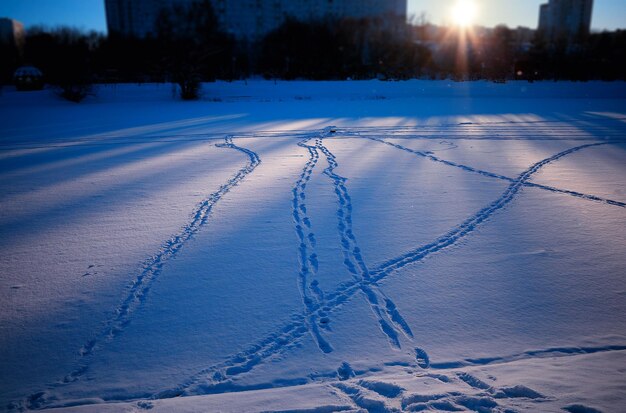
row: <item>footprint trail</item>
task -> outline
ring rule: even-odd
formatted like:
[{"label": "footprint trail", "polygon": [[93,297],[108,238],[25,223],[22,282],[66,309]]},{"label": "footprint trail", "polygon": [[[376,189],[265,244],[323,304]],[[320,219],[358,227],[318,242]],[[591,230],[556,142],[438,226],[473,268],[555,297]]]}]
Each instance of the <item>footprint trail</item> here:
[{"label": "footprint trail", "polygon": [[[335,291],[325,294],[325,300],[314,310],[318,315],[322,312],[329,313],[343,305],[361,290],[361,285],[371,285],[387,277],[394,272],[406,266],[417,262],[430,255],[452,246],[487,221],[489,217],[511,202],[519,193],[525,182],[544,166],[568,155],[587,148],[607,144],[605,143],[594,143],[574,147],[556,154],[531,166],[512,182],[502,195],[486,207],[482,209],[435,241],[379,265],[370,272],[370,278],[360,280],[354,279],[339,286]],[[255,366],[295,346],[307,332],[305,320],[303,316],[295,316],[292,321],[257,344],[221,363],[201,371],[184,384],[175,390],[165,392],[155,397],[174,397],[170,395],[195,395],[215,392],[220,385],[228,385],[235,375],[227,375],[222,372],[236,365],[244,371],[249,371]]]},{"label": "footprint trail", "polygon": [[[306,200],[306,187],[311,178],[313,171],[319,160],[319,154],[316,148],[306,144],[308,137],[297,145],[308,150],[309,158],[292,192],[293,196],[292,203],[292,213],[299,244],[299,264],[298,285],[304,308],[307,327],[313,339],[320,350],[325,353],[329,353],[334,349],[322,335],[319,324],[326,327],[327,323],[320,323],[320,317],[325,320],[324,314],[317,314],[315,310],[323,296],[323,294],[315,277],[318,271],[318,260],[316,250],[316,239],[311,227],[311,221],[307,213]],[[310,281],[311,277],[315,280]]]},{"label": "footprint trail", "polygon": [[[479,174],[488,177],[514,183],[515,179],[502,175],[493,173],[443,159],[436,156],[431,153],[412,149],[375,137],[367,137],[367,139],[385,144],[400,150],[411,153],[424,158],[469,172]],[[626,208],[626,203],[579,192],[561,189],[545,185],[538,184],[530,182],[524,182],[524,186],[532,187],[542,189],[551,192],[564,194],[591,201],[603,203],[608,205]]]},{"label": "footprint trail", "polygon": [[[189,222],[183,227],[181,231],[162,244],[160,250],[144,262],[142,270],[132,282],[124,298],[98,333],[80,348],[79,353],[80,357],[77,367],[57,383],[53,384],[49,387],[53,388],[77,381],[87,372],[93,355],[98,349],[121,334],[131,321],[133,315],[139,307],[146,299],[151,287],[162,271],[166,263],[177,255],[186,243],[206,225],[214,206],[229,192],[255,170],[261,161],[258,155],[252,151],[234,144],[232,137],[228,136],[223,144],[216,144],[217,147],[232,149],[245,154],[248,159],[246,165],[242,168],[215,192],[199,203],[193,211]],[[28,408],[44,405],[46,392],[41,392],[30,397],[26,403]]]},{"label": "footprint trail", "polygon": [[[488,221],[490,217],[514,200],[531,177],[543,167],[564,157],[587,148],[608,144],[606,142],[581,145],[565,150],[532,165],[511,182],[507,189],[494,201],[471,216],[434,241],[371,268],[366,272],[369,267],[360,264],[360,250],[355,250],[356,243],[351,241],[347,217],[349,198],[341,187],[345,188],[345,179],[333,173],[333,164],[329,163],[328,173],[330,178],[337,181],[338,190],[337,197],[345,202],[340,209],[344,215],[340,221],[347,227],[341,230],[341,235],[346,237],[348,241],[345,248],[352,264],[356,268],[357,277],[343,283],[331,292],[326,292],[312,303],[306,310],[306,314],[294,314],[291,320],[266,337],[245,350],[230,357],[221,362],[200,371],[178,386],[153,395],[152,398],[168,398],[183,395],[197,395],[221,392],[238,389],[233,379],[296,347],[304,337],[309,335],[308,323],[313,319],[320,318],[322,314],[329,314],[342,306],[358,293],[368,289],[372,290],[376,288],[376,284],[396,271],[452,246]],[[225,187],[231,188],[258,164],[258,158],[249,153],[250,163],[233,179],[234,183]],[[382,319],[383,311],[393,314],[393,305],[386,304],[386,308],[379,307]],[[428,365],[426,358],[417,354],[424,366]],[[316,142],[316,146],[322,152],[323,142]],[[330,152],[324,154],[329,160],[335,160]],[[233,145],[231,141],[227,141],[226,146]],[[241,172],[250,169],[247,173]]]},{"label": "footprint trail", "polygon": [[455,244],[461,239],[471,233],[497,211],[503,208],[510,203],[535,173],[545,166],[563,157],[587,148],[609,144],[604,142],[581,145],[571,148],[536,163],[522,173],[515,179],[511,183],[500,197],[453,229],[433,242],[428,244],[383,263],[372,273],[373,280],[377,281],[383,279],[390,273],[412,263],[419,261],[430,255]]},{"label": "footprint trail", "polygon": [[355,235],[353,229],[352,213],[353,209],[352,201],[345,183],[347,179],[337,174],[335,170],[339,165],[335,156],[323,143],[324,134],[316,140],[316,147],[324,154],[329,165],[324,172],[333,182],[334,190],[338,200],[338,209],[336,214],[338,219],[338,229],[341,247],[344,258],[344,264],[348,271],[359,284],[362,291],[383,332],[387,337],[392,347],[401,348],[398,331],[404,334],[409,338],[413,338],[413,334],[408,324],[401,315],[393,301],[384,294],[376,283],[371,280],[370,272],[364,260]]}]

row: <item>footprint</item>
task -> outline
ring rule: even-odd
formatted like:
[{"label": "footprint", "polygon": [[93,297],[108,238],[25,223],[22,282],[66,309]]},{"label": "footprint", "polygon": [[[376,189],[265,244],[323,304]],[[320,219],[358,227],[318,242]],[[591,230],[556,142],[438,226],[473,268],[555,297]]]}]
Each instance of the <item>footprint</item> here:
[{"label": "footprint", "polygon": [[457,373],[458,378],[464,382],[471,387],[482,390],[490,390],[492,389],[490,385],[475,377],[465,372],[460,372],[462,373]]},{"label": "footprint", "polygon": [[571,413],[602,413],[600,410],[582,405],[578,404],[574,404],[576,405],[570,405],[563,408],[563,410],[564,410]]},{"label": "footprint", "polygon": [[337,370],[337,375],[339,379],[343,381],[355,377],[355,373],[349,363],[348,363],[344,361],[341,365]]},{"label": "footprint", "polygon": [[423,349],[419,348],[415,348],[416,355],[416,359],[418,366],[424,369],[425,369],[429,368],[430,364],[429,356],[428,355]]},{"label": "footprint", "polygon": [[154,407],[153,403],[152,403],[148,401],[139,401],[137,404],[137,406],[141,409],[145,410],[149,410],[153,408]]}]

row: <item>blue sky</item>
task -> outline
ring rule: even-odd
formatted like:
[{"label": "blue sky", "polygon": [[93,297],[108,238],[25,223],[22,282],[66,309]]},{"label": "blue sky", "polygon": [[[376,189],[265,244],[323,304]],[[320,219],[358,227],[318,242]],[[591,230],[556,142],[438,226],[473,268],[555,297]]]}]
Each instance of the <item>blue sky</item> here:
[{"label": "blue sky", "polygon": [[[0,0],[0,17],[10,17],[22,21],[27,27],[32,25],[43,24],[48,26],[69,25],[89,30],[106,31],[106,22],[104,8],[104,0]],[[476,23],[486,26],[491,27],[501,23],[513,27],[521,25],[533,28],[537,26],[539,5],[548,0],[474,0],[479,4],[480,12]],[[595,0],[593,20],[591,26],[595,29],[607,29],[626,28],[626,0]],[[409,14],[419,15],[424,11],[429,21],[436,24],[443,24],[449,22],[450,9],[456,0],[408,0],[409,6]]]},{"label": "blue sky", "polygon": [[104,6],[104,0],[0,0],[0,17],[9,17],[20,21],[27,27],[42,24],[47,26],[68,25],[86,29],[106,32],[106,20]]}]

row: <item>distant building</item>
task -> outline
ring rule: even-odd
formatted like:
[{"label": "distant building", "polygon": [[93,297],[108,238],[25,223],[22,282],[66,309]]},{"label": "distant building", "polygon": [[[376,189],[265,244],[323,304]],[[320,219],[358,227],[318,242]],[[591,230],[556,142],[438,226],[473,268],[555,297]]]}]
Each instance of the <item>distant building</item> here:
[{"label": "distant building", "polygon": [[588,36],[590,32],[593,4],[593,0],[550,0],[549,3],[540,5],[539,23],[538,32],[544,39],[550,43],[563,41],[569,44],[579,43],[583,39]]},{"label": "distant building", "polygon": [[[222,29],[239,39],[257,40],[272,30],[280,26],[288,16],[305,21],[329,16],[339,18],[349,17],[353,18],[376,17],[392,15],[406,19],[407,9],[407,0],[242,0],[210,0]],[[197,0],[105,0],[108,27],[109,33],[116,33],[126,36],[145,37],[154,33],[156,19],[162,9],[177,4],[188,4]]]},{"label": "distant building", "polygon": [[519,26],[515,29],[513,29],[513,39],[515,43],[517,50],[526,51],[530,50],[532,46],[532,43],[536,33],[536,30],[525,27]]},{"label": "distant building", "polygon": [[4,45],[12,47],[21,52],[23,48],[25,39],[25,34],[23,26],[21,22],[8,18],[0,18],[0,42]]},{"label": "distant building", "polygon": [[105,0],[105,6],[108,30],[109,34],[118,34],[131,37],[145,37],[154,32],[156,20],[161,10],[172,6],[177,3],[181,4],[188,3],[194,0]]},{"label": "distant building", "polygon": [[541,4],[540,6],[539,19],[538,30],[544,32],[548,30],[548,26],[550,25],[550,10],[549,3],[545,3],[547,4]]}]

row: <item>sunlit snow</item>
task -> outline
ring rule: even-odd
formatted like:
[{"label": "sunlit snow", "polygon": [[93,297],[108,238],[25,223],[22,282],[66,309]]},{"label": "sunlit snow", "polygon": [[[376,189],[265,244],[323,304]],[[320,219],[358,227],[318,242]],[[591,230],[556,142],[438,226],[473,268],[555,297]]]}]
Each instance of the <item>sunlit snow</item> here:
[{"label": "sunlit snow", "polygon": [[5,89],[0,96],[0,410],[47,409],[82,412],[151,411],[163,412],[360,411],[471,411],[614,412],[626,405],[626,98],[625,83],[468,83],[415,81],[405,82],[245,82],[205,84],[203,101],[176,102],[168,85],[101,86],[97,95],[78,105],[58,100],[51,91],[21,93]]}]

